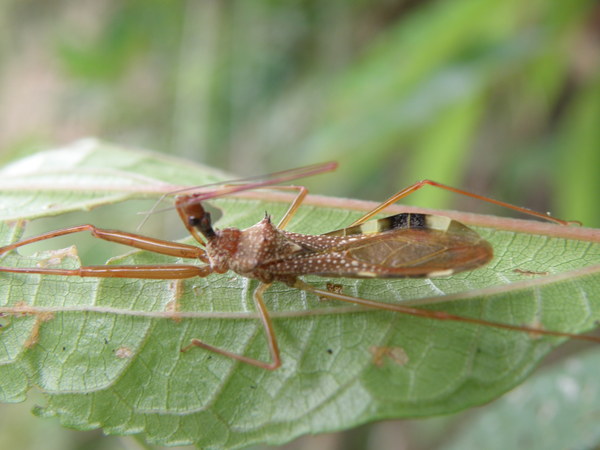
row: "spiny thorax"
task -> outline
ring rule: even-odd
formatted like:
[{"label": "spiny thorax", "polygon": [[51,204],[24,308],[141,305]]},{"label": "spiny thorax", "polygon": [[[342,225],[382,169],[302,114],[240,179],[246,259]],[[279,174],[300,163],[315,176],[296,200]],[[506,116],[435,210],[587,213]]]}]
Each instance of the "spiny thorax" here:
[{"label": "spiny thorax", "polygon": [[253,226],[243,230],[228,228],[220,230],[215,230],[215,236],[207,242],[206,251],[214,272],[221,273],[231,270],[246,277],[258,279],[264,282],[272,282],[274,277],[266,271],[261,270],[261,266],[275,259],[281,258],[299,251],[302,247],[287,238],[284,232],[277,229],[271,222],[268,216]]}]

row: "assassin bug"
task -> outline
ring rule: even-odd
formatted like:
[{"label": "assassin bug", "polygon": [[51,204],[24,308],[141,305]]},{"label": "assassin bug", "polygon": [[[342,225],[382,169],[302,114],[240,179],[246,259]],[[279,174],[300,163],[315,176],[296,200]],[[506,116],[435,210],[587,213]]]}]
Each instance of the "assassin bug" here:
[{"label": "assassin bug", "polygon": [[524,326],[496,323],[478,319],[452,315],[445,312],[419,309],[403,305],[384,303],[343,294],[338,288],[323,290],[306,283],[298,277],[305,275],[318,275],[323,277],[370,278],[437,277],[475,269],[488,263],[493,255],[492,246],[474,231],[459,222],[443,216],[413,213],[401,213],[382,219],[370,219],[390,205],[426,185],[431,185],[565,225],[570,223],[543,214],[427,180],[415,184],[397,193],[346,228],[319,235],[307,235],[285,231],[285,227],[307,195],[307,189],[299,186],[276,186],[280,189],[297,191],[297,195],[276,227],[268,215],[254,226],[243,230],[235,228],[214,229],[210,214],[203,206],[203,201],[252,189],[262,188],[335,169],[336,163],[325,163],[276,173],[264,179],[246,179],[243,183],[215,186],[205,186],[199,190],[183,190],[175,192],[175,207],[189,233],[198,241],[199,246],[161,240],[121,231],[100,229],[92,225],[75,226],[32,237],[0,248],[2,254],[28,244],[87,230],[96,238],[175,257],[197,259],[200,265],[175,265],[83,266],[77,269],[0,267],[1,272],[70,276],[149,279],[186,279],[231,271],[260,282],[252,297],[266,333],[272,362],[266,362],[218,348],[198,339],[193,339],[182,351],[198,347],[265,369],[274,370],[282,364],[272,321],[262,295],[273,282],[281,282],[324,298],[338,300],[372,308],[439,320],[451,320],[512,330],[600,342],[600,338]]}]

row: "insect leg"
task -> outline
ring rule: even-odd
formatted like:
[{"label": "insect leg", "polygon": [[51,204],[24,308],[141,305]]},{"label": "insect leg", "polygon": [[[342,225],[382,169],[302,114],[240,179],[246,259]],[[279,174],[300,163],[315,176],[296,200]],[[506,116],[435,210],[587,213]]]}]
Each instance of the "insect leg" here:
[{"label": "insect leg", "polygon": [[297,195],[291,203],[284,215],[282,217],[277,225],[277,228],[284,229],[297,211],[304,199],[308,193],[308,189],[303,186],[289,185],[291,186],[273,186],[259,187],[255,189],[261,189],[265,188],[273,190],[288,190],[297,191]]},{"label": "insect leg", "polygon": [[191,340],[190,344],[180,351],[185,352],[194,347],[199,347],[237,360],[258,367],[269,370],[274,370],[281,366],[280,352],[274,332],[272,322],[263,299],[263,292],[269,288],[270,284],[261,283],[255,291],[253,295],[254,302],[259,313],[266,335],[271,356],[272,362],[268,363],[256,359],[241,355],[213,346],[195,338]]},{"label": "insect leg", "polygon": [[75,226],[54,231],[26,239],[20,241],[0,248],[0,254],[2,254],[22,246],[56,237],[84,231],[90,231],[93,237],[129,246],[135,248],[146,250],[166,255],[184,258],[192,258],[199,259],[204,262],[207,262],[204,249],[200,247],[162,240],[125,232],[114,230],[101,229],[87,223],[86,225]]},{"label": "insect leg", "polygon": [[292,218],[308,193],[308,189],[303,186],[277,186],[273,189],[290,190],[294,190],[298,191],[297,195],[292,202],[288,208],[288,209],[279,222],[276,228],[284,229]]},{"label": "insect leg", "polygon": [[126,265],[120,266],[100,265],[98,266],[84,266],[74,269],[69,269],[38,267],[25,268],[21,267],[0,267],[0,272],[69,276],[103,278],[160,279],[182,279],[196,277],[205,277],[212,273],[210,266],[176,265]]},{"label": "insect leg", "polygon": [[351,226],[359,225],[365,222],[384,209],[427,185],[433,186],[439,188],[462,195],[480,200],[510,209],[529,215],[537,217],[563,225],[568,225],[574,223],[556,218],[549,215],[534,211],[527,208],[521,207],[463,190],[430,180],[422,180],[398,192],[372,210],[350,225]]},{"label": "insect leg", "polygon": [[441,311],[421,309],[403,305],[385,303],[351,296],[331,291],[318,289],[300,280],[296,280],[293,287],[313,293],[318,296],[342,301],[376,309],[392,311],[407,315],[426,318],[436,320],[448,320],[522,332],[529,332],[533,334],[563,337],[579,340],[595,342],[600,342],[600,337],[592,335],[582,335],[525,326],[507,324],[454,315]]}]

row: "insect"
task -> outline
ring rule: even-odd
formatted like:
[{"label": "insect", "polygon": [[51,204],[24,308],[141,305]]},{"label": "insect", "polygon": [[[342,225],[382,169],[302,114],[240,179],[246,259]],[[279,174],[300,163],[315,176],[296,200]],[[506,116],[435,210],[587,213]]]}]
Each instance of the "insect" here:
[{"label": "insect", "polygon": [[203,201],[248,190],[267,187],[335,169],[336,163],[324,163],[276,173],[266,178],[247,179],[242,183],[205,187],[198,191],[183,190],[175,193],[175,207],[189,233],[197,240],[198,246],[157,239],[122,231],[101,229],[89,224],[65,228],[23,240],[0,248],[2,254],[28,244],[87,230],[96,238],[170,256],[197,260],[200,264],[186,265],[84,266],[74,269],[39,267],[30,268],[0,267],[0,272],[70,276],[177,280],[233,271],[240,275],[261,282],[252,296],[266,334],[271,361],[267,362],[219,348],[195,338],[182,351],[198,347],[265,369],[274,370],[282,364],[273,324],[262,295],[273,282],[280,282],[323,298],[343,301],[371,308],[391,311],[438,320],[451,320],[539,334],[568,337],[599,342],[600,338],[524,326],[496,323],[473,318],[455,316],[441,311],[425,310],[397,304],[384,303],[343,294],[338,284],[327,290],[317,288],[301,280],[301,275],[317,275],[329,278],[390,278],[447,276],[458,272],[472,270],[487,264],[493,257],[493,247],[474,231],[459,222],[443,216],[412,213],[402,213],[379,219],[371,219],[387,207],[426,185],[430,185],[509,208],[564,225],[569,222],[428,180],[421,181],[395,194],[346,228],[319,235],[308,235],[286,231],[285,227],[308,194],[303,186],[276,186],[298,192],[279,224],[274,225],[268,215],[255,225],[243,230],[235,228],[214,229],[210,214],[203,206]]}]

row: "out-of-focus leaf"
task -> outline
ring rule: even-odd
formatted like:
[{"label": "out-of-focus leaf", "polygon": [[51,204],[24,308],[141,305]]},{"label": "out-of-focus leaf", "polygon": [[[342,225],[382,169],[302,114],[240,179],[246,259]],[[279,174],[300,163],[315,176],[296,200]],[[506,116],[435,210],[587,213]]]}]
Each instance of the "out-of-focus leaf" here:
[{"label": "out-of-focus leaf", "polygon": [[556,173],[560,181],[556,193],[560,213],[567,217],[575,217],[588,226],[598,226],[600,222],[597,194],[600,190],[600,181],[596,170],[600,165],[600,152],[598,146],[600,139],[600,128],[597,124],[600,113],[600,75],[595,82],[589,84],[588,88],[583,90],[574,105],[571,119],[562,134],[560,145],[569,150],[563,152],[564,158],[561,170]]},{"label": "out-of-focus leaf", "polygon": [[556,450],[570,448],[597,448],[600,441],[600,430],[597,425],[598,406],[600,402],[600,385],[598,379],[600,368],[600,352],[592,351],[585,354],[568,360],[554,368],[538,374],[505,397],[484,410],[459,433],[460,437],[444,448],[451,449],[480,448],[495,449],[518,448],[525,447],[535,449]]}]

